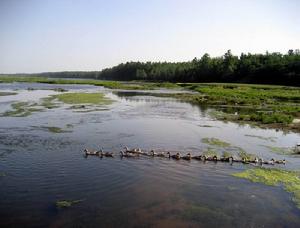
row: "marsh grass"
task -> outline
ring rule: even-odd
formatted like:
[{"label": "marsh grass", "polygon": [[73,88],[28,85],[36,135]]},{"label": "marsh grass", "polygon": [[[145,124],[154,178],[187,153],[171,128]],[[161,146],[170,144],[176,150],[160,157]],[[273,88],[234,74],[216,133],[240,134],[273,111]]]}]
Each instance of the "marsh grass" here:
[{"label": "marsh grass", "polygon": [[110,99],[105,97],[105,95],[101,93],[64,93],[62,94],[55,95],[51,96],[53,97],[64,103],[69,104],[84,104],[103,105],[108,105],[112,103],[113,101]]},{"label": "marsh grass", "polygon": [[300,207],[300,179],[299,172],[283,170],[279,169],[256,168],[255,168],[254,169],[250,169],[242,172],[233,174],[233,176],[241,178],[247,179],[253,182],[261,183],[272,186],[283,186],[284,189],[288,192],[292,193],[293,195],[293,199],[299,209]]}]

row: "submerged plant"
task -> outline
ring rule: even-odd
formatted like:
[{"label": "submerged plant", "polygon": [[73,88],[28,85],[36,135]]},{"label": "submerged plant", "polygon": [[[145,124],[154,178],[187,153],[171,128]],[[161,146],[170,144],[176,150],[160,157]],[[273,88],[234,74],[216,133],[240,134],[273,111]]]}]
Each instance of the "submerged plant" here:
[{"label": "submerged plant", "polygon": [[250,169],[242,172],[233,174],[233,176],[250,180],[250,181],[255,182],[261,183],[272,186],[280,186],[282,185],[287,192],[293,193],[293,199],[295,203],[296,203],[298,208],[300,208],[300,176],[299,172],[283,170],[279,169],[257,168],[253,168],[255,169]]},{"label": "submerged plant", "polygon": [[59,208],[68,208],[75,204],[82,202],[84,200],[72,200],[74,201],[66,200],[60,200],[56,202],[56,207]]}]

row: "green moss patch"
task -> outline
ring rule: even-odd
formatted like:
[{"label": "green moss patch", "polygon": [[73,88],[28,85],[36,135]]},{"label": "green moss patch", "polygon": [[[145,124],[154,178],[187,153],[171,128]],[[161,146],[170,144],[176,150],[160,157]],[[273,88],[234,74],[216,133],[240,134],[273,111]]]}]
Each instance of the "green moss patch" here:
[{"label": "green moss patch", "polygon": [[257,168],[253,168],[255,169],[250,169],[240,173],[237,173],[233,174],[233,176],[250,180],[250,181],[255,182],[261,183],[272,186],[280,186],[282,185],[286,191],[292,193],[294,202],[296,203],[298,208],[300,208],[300,177],[299,172],[289,171],[277,169]]},{"label": "green moss patch", "polygon": [[58,99],[58,100],[67,104],[85,104],[104,105],[108,105],[112,103],[112,100],[108,98],[106,98],[104,94],[100,93],[64,93],[62,94],[54,95],[53,97]]},{"label": "green moss patch", "polygon": [[228,143],[220,140],[216,138],[203,138],[202,141],[203,143],[214,146],[223,147],[229,147],[232,146]]}]

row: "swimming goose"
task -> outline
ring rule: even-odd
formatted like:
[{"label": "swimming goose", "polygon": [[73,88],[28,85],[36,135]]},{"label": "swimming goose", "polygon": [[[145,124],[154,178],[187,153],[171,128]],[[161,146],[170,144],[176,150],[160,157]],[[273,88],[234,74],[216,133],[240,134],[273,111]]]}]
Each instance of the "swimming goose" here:
[{"label": "swimming goose", "polygon": [[129,152],[120,151],[120,156],[123,157],[138,157],[139,155],[138,154],[134,154]]},{"label": "swimming goose", "polygon": [[100,151],[93,151],[95,150],[91,151],[87,150],[89,149],[84,149],[85,154],[88,155],[100,155]]},{"label": "swimming goose", "polygon": [[110,157],[114,157],[114,156],[113,152],[103,152],[103,150],[101,150],[101,156]]},{"label": "swimming goose", "polygon": [[156,153],[154,152],[154,150],[151,150],[152,154],[153,153],[155,153],[155,155],[155,156],[160,157],[165,157],[165,153],[164,152]]},{"label": "swimming goose", "polygon": [[170,152],[167,152],[167,153],[170,159],[171,158],[178,160],[181,158],[180,153],[176,153],[176,155],[171,155]]},{"label": "swimming goose", "polygon": [[198,160],[202,160],[202,155],[197,155],[199,156],[192,156],[192,159]]},{"label": "swimming goose", "polygon": [[265,163],[263,164],[274,165],[275,160],[272,158],[271,160],[263,162]]},{"label": "swimming goose", "polygon": [[286,160],[284,159],[282,160],[276,160],[275,163],[280,164],[286,164]]},{"label": "swimming goose", "polygon": [[191,153],[186,154],[188,155],[182,157],[182,159],[187,160],[191,160],[192,158]]}]

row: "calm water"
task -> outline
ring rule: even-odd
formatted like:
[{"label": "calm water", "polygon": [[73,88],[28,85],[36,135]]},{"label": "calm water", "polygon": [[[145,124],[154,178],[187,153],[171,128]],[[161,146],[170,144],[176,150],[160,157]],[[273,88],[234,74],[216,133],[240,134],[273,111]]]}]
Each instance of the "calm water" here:
[{"label": "calm water", "polygon": [[[230,227],[300,227],[300,211],[291,200],[292,195],[286,192],[280,187],[271,187],[232,177],[231,174],[251,167],[247,165],[190,161],[177,161],[161,158],[142,157],[135,159],[121,159],[118,155],[112,158],[83,157],[83,148],[97,149],[101,147],[108,151],[118,152],[123,146],[140,147],[146,150],[154,149],[197,154],[211,146],[202,143],[200,139],[215,137],[266,159],[274,158],[279,159],[285,158],[288,162],[285,169],[297,169],[300,165],[300,158],[275,154],[265,146],[291,147],[300,141],[300,134],[285,134],[281,131],[267,130],[217,121],[208,115],[210,109],[179,102],[173,99],[155,97],[148,93],[116,91],[92,86],[32,84],[0,84],[0,91],[16,91],[18,95],[0,97],[0,112],[10,109],[10,104],[15,101],[37,101],[43,97],[58,93],[50,89],[61,87],[71,91],[102,92],[116,101],[101,111],[89,112],[79,112],[72,110],[66,105],[43,112],[37,112],[27,117],[0,117],[0,172],[6,175],[0,177],[0,227],[7,227]],[[55,203],[59,200],[82,200],[68,209],[57,209]],[[61,127],[68,132],[56,134],[48,131],[45,127]],[[268,140],[250,136],[273,137]],[[28,87],[38,90],[28,91]],[[222,149],[215,148],[222,154]],[[158,92],[171,92],[166,90]]]}]

